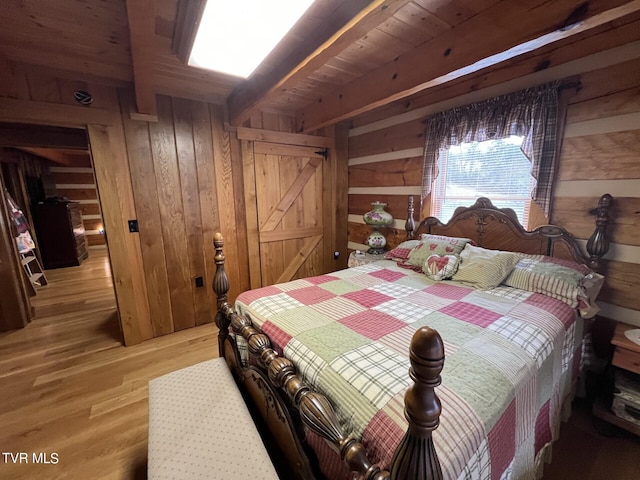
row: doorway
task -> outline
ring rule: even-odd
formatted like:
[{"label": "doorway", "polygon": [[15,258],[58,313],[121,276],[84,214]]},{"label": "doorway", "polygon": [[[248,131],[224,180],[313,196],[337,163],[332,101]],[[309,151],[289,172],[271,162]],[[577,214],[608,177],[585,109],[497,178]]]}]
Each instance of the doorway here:
[{"label": "doorway", "polygon": [[[2,142],[0,149],[0,161],[2,165],[3,195],[11,198],[24,215],[32,242],[32,252],[23,242],[14,244],[15,252],[23,266],[22,281],[29,300],[29,318],[38,322],[75,322],[75,327],[86,334],[85,343],[94,334],[108,342],[122,341],[108,248],[107,234],[102,217],[100,201],[86,131],[80,128],[49,127],[36,125],[2,123],[0,127]],[[43,270],[43,277],[32,273],[39,268]]]}]

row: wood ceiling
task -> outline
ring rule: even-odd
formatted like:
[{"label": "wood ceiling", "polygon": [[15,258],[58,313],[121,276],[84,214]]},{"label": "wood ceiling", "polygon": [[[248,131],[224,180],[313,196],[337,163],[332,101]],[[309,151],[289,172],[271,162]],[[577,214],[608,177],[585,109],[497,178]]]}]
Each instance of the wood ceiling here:
[{"label": "wood ceiling", "polygon": [[[231,125],[240,125],[258,110],[276,110],[296,115],[298,131],[310,131],[382,107],[388,108],[413,95],[433,91],[471,79],[482,79],[528,60],[527,73],[590,54],[599,47],[586,44],[596,34],[602,49],[640,40],[640,0],[365,0],[319,0],[248,80],[186,66],[172,49],[175,32],[184,26],[176,20],[185,7],[201,0],[4,0],[3,5],[3,27],[0,31],[0,64],[7,62],[50,71],[61,77],[119,85],[134,84],[139,113],[154,115],[156,93],[226,104]],[[563,50],[562,59],[552,53]]]}]

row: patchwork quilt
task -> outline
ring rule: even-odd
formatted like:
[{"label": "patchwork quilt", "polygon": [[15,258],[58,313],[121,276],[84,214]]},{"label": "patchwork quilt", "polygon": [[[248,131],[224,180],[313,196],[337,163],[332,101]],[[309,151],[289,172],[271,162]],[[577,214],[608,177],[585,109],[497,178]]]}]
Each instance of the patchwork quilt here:
[{"label": "patchwork quilt", "polygon": [[[547,296],[503,286],[487,291],[475,290],[452,281],[434,282],[421,273],[399,267],[393,261],[381,261],[367,265],[245,292],[237,298],[237,310],[250,316],[256,326],[270,337],[275,349],[294,363],[307,382],[330,399],[345,431],[364,444],[372,461],[386,468],[407,427],[404,411],[404,393],[410,384],[409,344],[414,332],[423,325],[437,329],[443,339],[446,355],[441,386],[435,390],[443,403],[440,425],[434,433],[434,440],[445,479],[513,479],[532,478],[542,460],[544,448],[557,436],[563,400],[568,396],[580,366],[581,354],[582,321],[568,305]],[[351,478],[340,460],[320,439],[312,439],[327,479]]]}]

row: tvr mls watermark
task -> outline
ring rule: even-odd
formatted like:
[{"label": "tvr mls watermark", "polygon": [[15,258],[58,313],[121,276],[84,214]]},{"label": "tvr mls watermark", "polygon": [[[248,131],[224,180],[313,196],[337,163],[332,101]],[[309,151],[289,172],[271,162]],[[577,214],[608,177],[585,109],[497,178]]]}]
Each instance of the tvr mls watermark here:
[{"label": "tvr mls watermark", "polygon": [[18,464],[50,464],[54,465],[59,463],[59,459],[58,453],[34,452],[1,452],[2,459],[5,464],[9,463]]}]

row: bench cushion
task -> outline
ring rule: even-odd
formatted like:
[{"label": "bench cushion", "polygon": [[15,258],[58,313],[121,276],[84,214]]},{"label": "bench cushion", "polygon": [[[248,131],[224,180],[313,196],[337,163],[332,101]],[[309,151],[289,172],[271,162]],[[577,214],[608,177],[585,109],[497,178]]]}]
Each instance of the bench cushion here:
[{"label": "bench cushion", "polygon": [[277,475],[254,423],[224,359],[219,358],[194,365],[149,381],[149,418],[148,479],[253,479],[278,480]]}]

